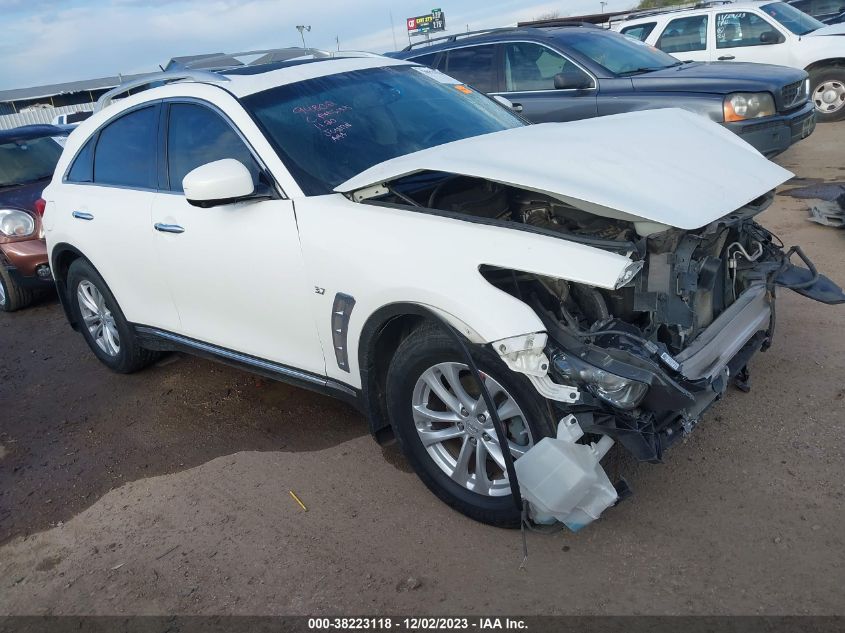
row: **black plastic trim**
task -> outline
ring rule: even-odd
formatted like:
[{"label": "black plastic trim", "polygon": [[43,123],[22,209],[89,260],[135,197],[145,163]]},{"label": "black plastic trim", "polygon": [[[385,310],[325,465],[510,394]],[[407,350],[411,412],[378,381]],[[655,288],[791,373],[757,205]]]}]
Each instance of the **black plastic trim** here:
[{"label": "black plastic trim", "polygon": [[179,351],[216,361],[261,375],[343,400],[362,410],[360,390],[348,385],[320,375],[187,337],[154,327],[137,324],[131,324],[143,347],[159,351]]}]

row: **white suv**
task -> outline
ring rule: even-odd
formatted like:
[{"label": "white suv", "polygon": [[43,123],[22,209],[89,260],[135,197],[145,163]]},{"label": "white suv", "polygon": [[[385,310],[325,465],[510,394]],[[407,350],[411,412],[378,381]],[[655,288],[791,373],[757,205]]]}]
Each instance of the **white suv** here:
[{"label": "white suv", "polygon": [[683,61],[729,61],[752,62],[789,66],[805,70],[810,74],[811,98],[815,104],[819,121],[836,121],[845,118],[845,24],[826,25],[789,4],[780,1],[762,2],[706,2],[692,9],[658,10],[633,13],[625,19],[613,23],[613,28],[624,34],[651,44]]},{"label": "white suv", "polygon": [[[734,378],[744,379],[748,358],[772,340],[774,286],[787,285],[824,302],[840,302],[845,294],[823,276],[792,266],[768,231],[752,220],[770,202],[772,189],[792,176],[717,124],[680,110],[647,111],[575,123],[528,125],[501,104],[431,69],[399,60],[373,57],[299,60],[220,72],[161,75],[163,85],[136,93],[104,107],[72,133],[48,189],[44,221],[52,268],[69,321],[105,365],[118,372],[138,371],[164,350],[184,350],[349,400],[365,412],[375,439],[397,438],[418,475],[444,501],[475,519],[498,525],[519,525],[521,510],[513,460],[524,465],[540,441],[562,429],[571,440],[562,459],[597,460],[615,439],[641,460],[659,461],[665,449],[688,433]],[[569,479],[554,485],[580,513],[577,527],[594,518],[617,498],[600,467],[587,473],[594,485]],[[319,434],[319,419],[302,420]]]}]

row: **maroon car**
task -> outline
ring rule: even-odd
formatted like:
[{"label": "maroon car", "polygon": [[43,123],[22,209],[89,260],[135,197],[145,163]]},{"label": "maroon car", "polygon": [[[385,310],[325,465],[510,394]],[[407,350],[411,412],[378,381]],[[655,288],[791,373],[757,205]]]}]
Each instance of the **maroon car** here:
[{"label": "maroon car", "polygon": [[31,125],[0,131],[0,310],[10,312],[26,307],[38,291],[50,289],[53,285],[43,234],[41,221],[44,205],[41,195],[44,187],[49,183],[63,148],[55,139],[67,136],[70,128],[47,125]]}]

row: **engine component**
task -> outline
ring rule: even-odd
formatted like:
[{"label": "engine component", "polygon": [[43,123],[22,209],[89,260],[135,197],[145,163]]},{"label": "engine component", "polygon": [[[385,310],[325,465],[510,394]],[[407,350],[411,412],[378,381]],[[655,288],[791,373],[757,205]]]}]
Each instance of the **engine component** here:
[{"label": "engine component", "polygon": [[609,436],[603,436],[599,442],[590,445],[576,443],[584,434],[573,414],[559,421],[557,438],[546,437],[536,444],[514,463],[522,497],[529,503],[529,515],[536,524],[551,524],[558,520],[575,533],[598,518],[602,512],[617,501],[618,494],[599,462],[615,442]]}]

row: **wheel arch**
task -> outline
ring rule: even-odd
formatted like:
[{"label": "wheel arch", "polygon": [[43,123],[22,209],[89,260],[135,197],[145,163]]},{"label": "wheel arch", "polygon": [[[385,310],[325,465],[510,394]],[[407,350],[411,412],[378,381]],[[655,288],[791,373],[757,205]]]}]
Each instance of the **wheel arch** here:
[{"label": "wheel arch", "polygon": [[808,65],[804,70],[809,73],[825,68],[832,67],[845,67],[845,57],[840,58],[830,58],[816,61]]},{"label": "wheel arch", "polygon": [[455,327],[468,343],[481,344],[485,343],[472,327],[452,315],[418,303],[394,303],[379,308],[368,317],[361,331],[358,346],[358,359],[361,378],[361,399],[368,421],[369,430],[379,444],[389,443],[393,438],[385,397],[387,371],[394,353],[401,342],[414,330],[427,323],[441,324],[445,322]]},{"label": "wheel arch", "polygon": [[92,262],[77,248],[67,243],[59,243],[53,247],[50,257],[51,261],[51,270],[56,284],[56,288],[58,296],[66,317],[72,329],[78,331],[78,324],[70,307],[70,298],[67,291],[67,274],[72,263],[78,259],[83,259],[96,269]]}]

